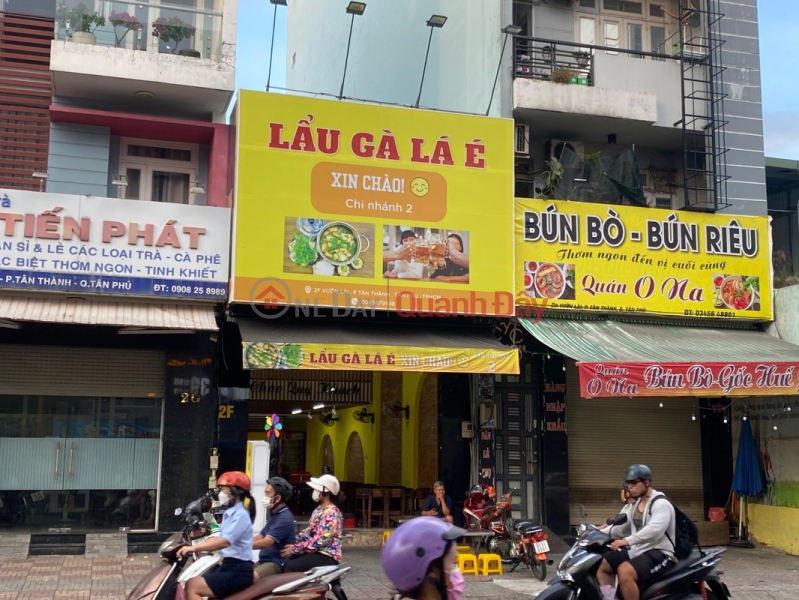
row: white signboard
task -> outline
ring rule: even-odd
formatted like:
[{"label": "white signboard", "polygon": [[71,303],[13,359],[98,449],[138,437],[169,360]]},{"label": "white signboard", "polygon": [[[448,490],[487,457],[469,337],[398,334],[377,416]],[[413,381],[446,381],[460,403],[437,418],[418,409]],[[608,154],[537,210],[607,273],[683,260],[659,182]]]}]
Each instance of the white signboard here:
[{"label": "white signboard", "polygon": [[9,190],[0,190],[0,289],[14,289],[119,295],[226,300],[228,288],[230,224],[230,209],[225,208]]}]

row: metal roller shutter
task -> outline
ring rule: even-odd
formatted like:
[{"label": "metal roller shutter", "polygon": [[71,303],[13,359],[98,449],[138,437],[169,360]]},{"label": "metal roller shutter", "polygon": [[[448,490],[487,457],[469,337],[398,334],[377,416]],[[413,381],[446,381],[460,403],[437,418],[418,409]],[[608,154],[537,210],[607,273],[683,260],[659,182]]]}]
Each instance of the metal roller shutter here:
[{"label": "metal roller shutter", "polygon": [[163,397],[165,386],[165,354],[161,351],[102,348],[77,348],[42,346],[0,345],[0,394],[67,396]]},{"label": "metal roller shutter", "polygon": [[702,521],[704,512],[702,464],[699,420],[691,421],[696,399],[686,398],[587,399],[580,396],[579,375],[574,361],[567,360],[567,394],[566,407],[568,442],[570,521],[573,525],[581,523],[580,507],[585,505],[590,523],[600,523],[616,515],[621,507],[618,488],[622,484],[625,470],[630,464],[641,463],[650,467],[653,473],[653,488],[666,493],[691,519]]}]

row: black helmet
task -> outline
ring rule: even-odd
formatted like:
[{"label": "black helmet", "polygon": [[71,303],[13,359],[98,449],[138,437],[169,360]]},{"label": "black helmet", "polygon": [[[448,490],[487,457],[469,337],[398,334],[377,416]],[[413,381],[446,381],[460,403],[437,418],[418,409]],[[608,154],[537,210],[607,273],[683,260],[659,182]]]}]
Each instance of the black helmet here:
[{"label": "black helmet", "polygon": [[288,503],[293,494],[293,488],[289,482],[283,478],[279,477],[272,477],[267,480],[267,484],[271,485],[274,489],[276,494],[281,496],[282,502]]},{"label": "black helmet", "polygon": [[638,479],[643,480],[651,480],[652,478],[651,470],[645,465],[640,464],[636,464],[631,466],[627,469],[625,477],[625,481],[633,481]]}]

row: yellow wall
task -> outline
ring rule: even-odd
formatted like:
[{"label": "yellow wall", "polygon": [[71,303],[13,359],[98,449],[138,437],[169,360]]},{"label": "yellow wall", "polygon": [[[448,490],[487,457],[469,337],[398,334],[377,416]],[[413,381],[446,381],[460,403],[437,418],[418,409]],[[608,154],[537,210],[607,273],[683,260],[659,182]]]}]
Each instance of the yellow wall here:
[{"label": "yellow wall", "polygon": [[306,469],[313,476],[320,476],[322,468],[322,442],[325,435],[329,435],[333,446],[335,459],[335,475],[342,481],[347,481],[346,458],[346,450],[350,435],[355,431],[359,434],[363,446],[365,483],[377,484],[379,477],[379,458],[378,443],[381,417],[380,404],[380,373],[376,371],[373,375],[373,387],[372,404],[367,407],[369,412],[375,412],[375,424],[363,423],[354,418],[353,413],[361,410],[361,407],[337,410],[339,420],[332,427],[326,426],[316,417],[307,423],[306,452]]},{"label": "yellow wall", "polygon": [[759,542],[774,546],[793,555],[799,555],[799,509],[779,507],[755,504],[749,504],[749,530]]}]

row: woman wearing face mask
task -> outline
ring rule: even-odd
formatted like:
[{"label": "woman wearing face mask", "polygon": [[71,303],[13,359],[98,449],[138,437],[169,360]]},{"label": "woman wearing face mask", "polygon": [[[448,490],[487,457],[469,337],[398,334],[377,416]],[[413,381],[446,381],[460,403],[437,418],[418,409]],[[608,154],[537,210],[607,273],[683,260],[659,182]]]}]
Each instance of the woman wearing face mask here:
[{"label": "woman wearing face mask", "polygon": [[389,579],[399,592],[393,600],[415,599],[426,600],[457,600],[463,595],[464,579],[457,565],[457,548],[455,540],[465,534],[465,530],[461,529],[434,517],[419,517],[401,525],[387,540],[382,552],[382,566]]},{"label": "woman wearing face mask", "polygon": [[[178,550],[178,557],[191,553],[220,550],[223,560],[217,569],[205,575],[188,579],[186,586],[186,600],[200,600],[204,597],[211,598],[224,598],[252,585],[254,578],[252,555],[252,526],[255,516],[254,500],[250,494],[251,484],[250,478],[243,472],[234,471],[222,474],[217,482],[221,489],[218,496],[219,503],[228,508],[224,513],[219,536],[192,546],[184,546]],[[250,499],[248,512],[243,503],[246,498]]]},{"label": "woman wearing face mask", "polygon": [[318,504],[311,516],[308,526],[296,536],[296,543],[285,546],[280,555],[287,559],[284,565],[284,572],[303,572],[315,567],[337,565],[341,560],[341,535],[343,528],[343,515],[336,505],[339,499],[340,482],[332,475],[324,475],[318,478],[312,478],[307,484],[314,489],[313,498]]}]

